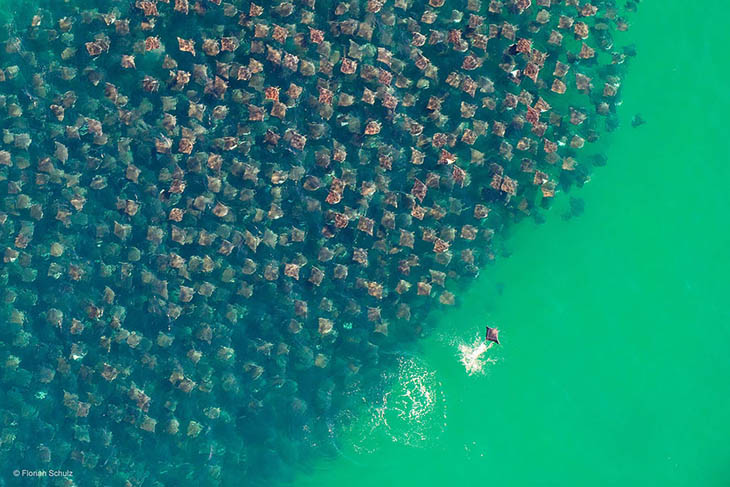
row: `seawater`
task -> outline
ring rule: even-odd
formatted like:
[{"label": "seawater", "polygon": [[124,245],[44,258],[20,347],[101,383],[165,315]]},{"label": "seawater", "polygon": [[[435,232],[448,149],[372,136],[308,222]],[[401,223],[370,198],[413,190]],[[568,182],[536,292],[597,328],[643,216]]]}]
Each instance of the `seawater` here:
[{"label": "seawater", "polygon": [[[556,207],[542,226],[526,222],[515,227],[508,242],[512,255],[487,268],[464,298],[462,307],[442,317],[438,333],[425,341],[418,356],[440,386],[445,413],[421,419],[440,428],[439,441],[405,445],[397,438],[425,425],[415,422],[383,439],[354,435],[343,449],[349,458],[325,462],[293,483],[298,487],[491,485],[496,486],[730,486],[730,361],[726,355],[730,338],[730,310],[727,305],[730,239],[727,214],[730,207],[730,139],[727,135],[727,30],[723,22],[724,2],[642,1],[629,33],[638,50],[624,85],[620,128],[611,135],[607,166],[596,171],[589,185],[573,195],[586,201],[584,214],[567,222]],[[481,374],[469,375],[460,361],[459,344],[470,344],[486,323],[500,328],[502,344],[485,353],[492,360]],[[637,112],[648,122],[634,130],[630,124]]]},{"label": "seawater", "polygon": [[[607,166],[596,171],[592,182],[576,195],[586,201],[584,214],[565,222],[560,208],[554,208],[542,226],[526,221],[515,227],[509,239],[510,258],[499,258],[464,295],[460,308],[444,314],[436,331],[414,351],[404,352],[383,378],[384,388],[371,391],[360,415],[349,422],[335,458],[318,462],[292,482],[296,486],[453,485],[469,482],[503,486],[558,485],[650,485],[717,486],[730,484],[730,418],[730,366],[726,351],[730,338],[730,312],[727,307],[730,235],[727,224],[730,143],[723,127],[729,100],[724,62],[726,38],[719,1],[688,3],[642,1],[630,34],[639,51],[624,84],[620,127],[611,137]],[[502,330],[502,345],[489,347],[474,340],[487,323]],[[480,361],[480,368],[466,370],[463,352]],[[648,123],[633,130],[630,118],[638,111]],[[568,206],[565,196],[555,206]]]}]

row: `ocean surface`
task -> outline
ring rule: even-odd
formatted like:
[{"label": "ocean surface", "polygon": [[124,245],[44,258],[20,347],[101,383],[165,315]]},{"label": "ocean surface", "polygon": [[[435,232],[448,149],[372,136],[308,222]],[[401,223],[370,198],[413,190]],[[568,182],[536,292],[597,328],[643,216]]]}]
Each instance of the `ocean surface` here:
[{"label": "ocean surface", "polygon": [[[394,420],[389,428],[376,412],[343,446],[343,457],[321,465],[291,485],[311,487],[394,485],[599,486],[730,486],[730,359],[729,257],[730,145],[725,119],[730,100],[727,84],[727,39],[722,3],[673,1],[642,1],[629,32],[638,52],[623,86],[624,103],[619,110],[621,125],[611,136],[607,166],[597,169],[590,183],[573,195],[586,201],[583,215],[564,222],[557,207],[542,226],[527,221],[517,226],[509,239],[511,254],[483,272],[458,309],[442,317],[438,333],[426,340],[413,362],[435,403],[424,412],[425,390],[409,401],[401,384],[392,392],[415,413],[414,421]],[[486,352],[496,362],[487,364],[483,375],[467,375],[459,360],[458,343],[471,343],[486,323],[500,328],[502,345]],[[639,112],[647,124],[632,129],[631,120]],[[387,416],[400,418],[398,402]]]},{"label": "ocean surface", "polygon": [[[391,367],[382,372],[382,380],[339,431],[334,451],[315,457],[267,484],[297,487],[442,486],[462,485],[519,486],[730,486],[730,317],[728,277],[730,273],[730,190],[730,141],[726,125],[729,102],[725,5],[717,0],[698,2],[644,0],[630,20],[631,28],[625,36],[637,49],[621,88],[620,126],[603,140],[608,164],[595,170],[585,187],[558,196],[542,224],[527,218],[512,227],[505,243],[510,255],[499,255],[459,297],[458,306],[438,313],[438,322],[423,340],[394,354]],[[464,352],[477,348],[486,325],[499,328],[501,345],[493,345],[481,355],[478,369],[469,373],[462,362]],[[11,485],[12,462],[4,458],[1,485]],[[583,213],[567,219],[571,197]],[[632,119],[639,113],[646,123],[632,128]],[[7,12],[9,1],[1,0],[0,8]]]}]

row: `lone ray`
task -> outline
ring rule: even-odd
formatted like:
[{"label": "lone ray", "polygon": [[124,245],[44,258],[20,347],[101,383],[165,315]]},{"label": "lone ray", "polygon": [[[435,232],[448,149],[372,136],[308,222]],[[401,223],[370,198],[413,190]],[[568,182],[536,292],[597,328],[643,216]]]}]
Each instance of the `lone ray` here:
[{"label": "lone ray", "polygon": [[494,342],[498,344],[500,344],[499,339],[499,330],[495,328],[492,328],[488,326],[486,326],[486,340]]}]

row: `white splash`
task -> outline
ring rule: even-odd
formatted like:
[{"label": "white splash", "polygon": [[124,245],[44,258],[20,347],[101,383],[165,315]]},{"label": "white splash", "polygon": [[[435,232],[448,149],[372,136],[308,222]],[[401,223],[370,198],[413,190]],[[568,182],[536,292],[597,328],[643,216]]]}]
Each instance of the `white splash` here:
[{"label": "white splash", "polygon": [[487,363],[495,363],[496,360],[485,356],[486,352],[494,345],[493,341],[488,344],[479,337],[470,345],[463,343],[458,345],[458,348],[460,356],[460,362],[463,364],[468,375],[480,374],[484,372],[484,369]]}]

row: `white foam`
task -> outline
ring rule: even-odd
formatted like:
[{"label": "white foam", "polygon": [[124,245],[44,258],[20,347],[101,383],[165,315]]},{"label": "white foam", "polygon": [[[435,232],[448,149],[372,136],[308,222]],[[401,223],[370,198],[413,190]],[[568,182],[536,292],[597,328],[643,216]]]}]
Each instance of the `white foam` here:
[{"label": "white foam", "polygon": [[353,437],[353,451],[359,454],[375,451],[384,439],[411,447],[422,448],[437,443],[446,421],[445,402],[436,371],[428,367],[423,360],[414,356],[404,355],[398,358],[398,369],[387,373],[388,389],[382,393],[381,402],[371,403],[359,421],[355,421],[347,429]]},{"label": "white foam", "polygon": [[460,361],[463,364],[468,375],[483,374],[485,368],[488,363],[496,363],[495,359],[486,357],[485,354],[495,343],[491,342],[487,343],[478,336],[471,345],[464,343],[458,345]]},{"label": "white foam", "polygon": [[431,423],[433,419],[440,401],[440,385],[435,377],[435,371],[429,369],[422,363],[411,358],[402,357],[399,362],[398,378],[392,389],[384,395],[382,416],[383,424],[392,441],[413,446],[422,446],[434,433]]}]

